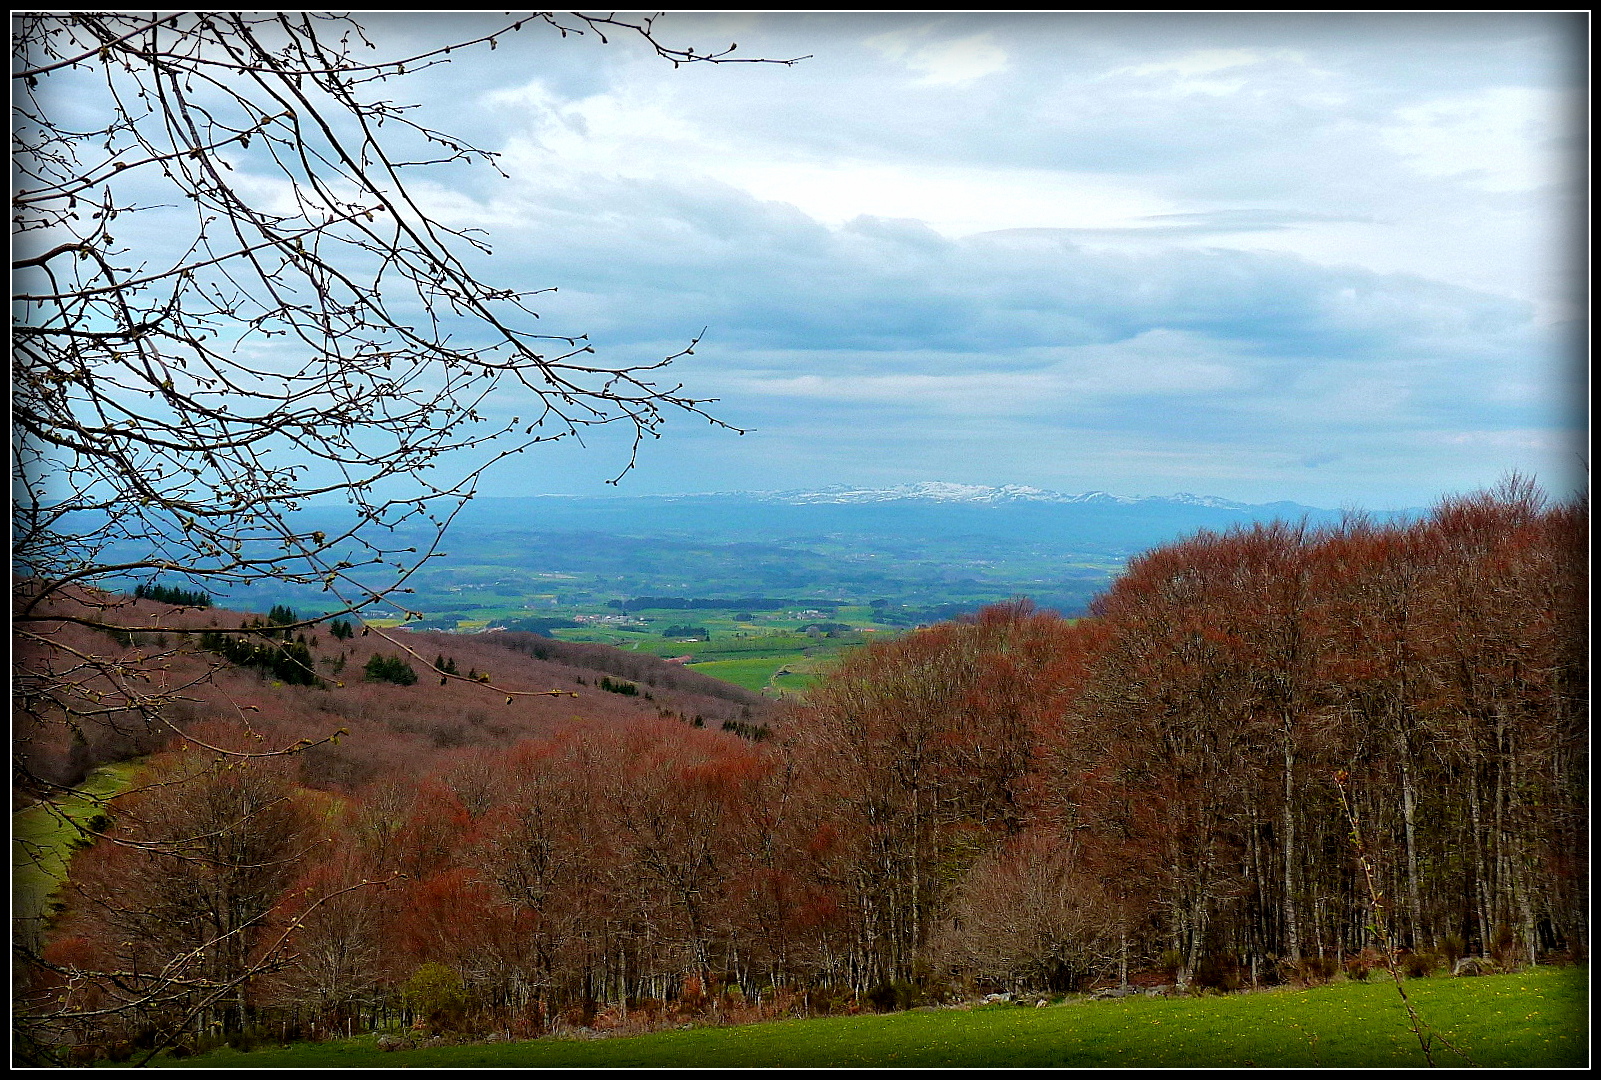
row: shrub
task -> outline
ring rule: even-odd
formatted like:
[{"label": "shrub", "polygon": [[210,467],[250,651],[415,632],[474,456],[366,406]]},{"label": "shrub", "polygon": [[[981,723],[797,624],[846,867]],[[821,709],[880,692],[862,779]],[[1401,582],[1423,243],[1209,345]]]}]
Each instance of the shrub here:
[{"label": "shrub", "polygon": [[419,967],[407,982],[403,992],[404,1001],[419,1017],[431,1032],[440,1032],[460,1029],[465,1018],[468,1002],[459,974],[445,964],[427,963]]},{"label": "shrub", "polygon": [[1233,956],[1215,954],[1204,957],[1197,966],[1192,978],[1193,984],[1204,989],[1212,989],[1224,992],[1232,992],[1238,990],[1242,983],[1239,964]]},{"label": "shrub", "polygon": [[877,1012],[888,1012],[908,1009],[920,1003],[922,995],[916,985],[905,980],[883,981],[871,989],[866,996]]},{"label": "shrub", "polygon": [[1325,984],[1330,981],[1340,969],[1338,961],[1332,957],[1316,956],[1303,958],[1299,964],[1289,966],[1288,975],[1291,980],[1308,986]]},{"label": "shrub", "polygon": [[647,1022],[655,1022],[662,1014],[664,1010],[664,1003],[657,999],[649,997],[644,997],[635,999],[628,1003],[629,1012],[641,1015]]},{"label": "shrub", "polygon": [[1409,978],[1422,978],[1432,974],[1438,963],[1438,957],[1434,954],[1425,950],[1420,950],[1404,954],[1400,958],[1400,965],[1405,976]]},{"label": "shrub", "polygon": [[772,731],[765,725],[748,723],[734,720],[725,720],[722,724],[723,731],[732,733],[750,741],[760,741],[767,738]]},{"label": "shrub", "polygon": [[821,987],[807,991],[804,1001],[809,1012],[814,1015],[827,1015],[831,1013],[846,1011],[852,1000],[852,994],[848,989],[831,987]]},{"label": "shrub", "polygon": [[1497,926],[1490,943],[1490,957],[1502,971],[1510,971],[1517,964],[1518,942],[1513,930],[1508,924],[1502,923]]},{"label": "shrub", "polygon": [[1463,938],[1454,934],[1447,934],[1440,943],[1439,948],[1447,963],[1448,967],[1454,970],[1457,964],[1466,954],[1466,946]]}]

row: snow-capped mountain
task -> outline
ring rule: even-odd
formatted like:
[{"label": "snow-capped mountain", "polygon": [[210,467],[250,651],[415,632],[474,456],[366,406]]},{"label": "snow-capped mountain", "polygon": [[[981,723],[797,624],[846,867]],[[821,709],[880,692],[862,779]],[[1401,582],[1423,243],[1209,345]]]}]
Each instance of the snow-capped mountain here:
[{"label": "snow-capped mountain", "polygon": [[1192,506],[1245,512],[1249,504],[1208,496],[1182,492],[1169,496],[1124,496],[1097,490],[1075,495],[1022,485],[985,486],[933,481],[884,488],[871,488],[837,485],[814,490],[741,493],[753,498],[795,505],[888,503],[906,501],[987,505],[1030,503],[1051,503],[1069,505],[1133,506],[1143,504]]},{"label": "snow-capped mountain", "polygon": [[1321,524],[1338,522],[1342,512],[1285,502],[1250,504],[1208,495],[1133,496],[1094,491],[1071,494],[1022,485],[985,486],[946,482],[924,482],[882,487],[847,485],[779,491],[730,491],[689,494],[596,497],[544,496],[521,499],[480,498],[469,504],[453,527],[560,532],[582,531],[632,536],[691,536],[744,541],[842,536],[898,538],[912,545],[943,537],[1043,545],[1041,550],[1131,553],[1205,529],[1217,530],[1275,520]]}]

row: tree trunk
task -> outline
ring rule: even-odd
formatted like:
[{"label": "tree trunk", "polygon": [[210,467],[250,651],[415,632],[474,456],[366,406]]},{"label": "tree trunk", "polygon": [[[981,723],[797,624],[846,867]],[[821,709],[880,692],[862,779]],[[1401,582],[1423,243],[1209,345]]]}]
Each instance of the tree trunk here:
[{"label": "tree trunk", "polygon": [[1283,885],[1284,920],[1287,955],[1291,963],[1299,964],[1301,960],[1300,930],[1296,902],[1296,842],[1293,782],[1294,752],[1290,739],[1289,722],[1287,717],[1284,722],[1283,765],[1283,803],[1282,826],[1284,834],[1282,840],[1284,868]]}]

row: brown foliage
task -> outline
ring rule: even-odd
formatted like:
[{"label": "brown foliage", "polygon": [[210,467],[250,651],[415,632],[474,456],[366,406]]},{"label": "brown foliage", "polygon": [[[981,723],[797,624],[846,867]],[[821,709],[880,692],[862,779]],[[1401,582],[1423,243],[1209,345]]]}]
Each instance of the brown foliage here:
[{"label": "brown foliage", "polygon": [[[1371,954],[1368,903],[1331,778],[1340,769],[1371,851],[1386,932],[1418,955],[1492,951],[1508,965],[1536,950],[1585,951],[1586,786],[1582,514],[1516,486],[1447,503],[1423,521],[1382,527],[1358,519],[1319,533],[1280,525],[1201,535],[1140,557],[1088,618],[1073,624],[1016,603],[866,648],[849,657],[756,743],[655,715],[656,707],[743,708],[732,698],[691,698],[686,685],[655,684],[656,703],[591,691],[576,669],[484,635],[449,639],[455,659],[520,687],[572,686],[581,696],[484,703],[452,686],[273,687],[252,673],[222,673],[185,720],[194,736],[228,747],[281,746],[334,722],[351,733],[310,764],[221,769],[193,750],[162,757],[157,777],[194,760],[195,781],[123,800],[117,836],[190,836],[198,851],[234,831],[197,826],[222,812],[183,792],[211,791],[224,803],[252,783],[285,796],[252,813],[254,854],[208,855],[167,874],[155,849],[98,845],[81,857],[86,891],[61,923],[39,993],[91,1002],[129,989],[78,975],[95,963],[140,964],[129,919],[148,918],[164,949],[182,948],[177,896],[223,886],[208,865],[231,866],[239,910],[254,913],[235,934],[196,940],[213,988],[254,964],[259,990],[217,997],[204,1008],[310,1009],[335,1020],[403,1004],[398,990],[424,964],[446,965],[464,981],[464,1026],[535,1032],[563,1017],[624,1030],[700,1012],[721,1018],[764,1015],[774,1001],[843,1002],[889,986],[897,1002],[948,977],[1016,988],[1064,989],[1161,959],[1175,978],[1225,989],[1267,977],[1325,978]],[[205,720],[227,702],[253,705],[251,730]],[[342,647],[358,666],[374,646],[358,639]],[[127,901],[111,909],[89,899],[110,890]],[[466,745],[441,748],[447,728]]]}]

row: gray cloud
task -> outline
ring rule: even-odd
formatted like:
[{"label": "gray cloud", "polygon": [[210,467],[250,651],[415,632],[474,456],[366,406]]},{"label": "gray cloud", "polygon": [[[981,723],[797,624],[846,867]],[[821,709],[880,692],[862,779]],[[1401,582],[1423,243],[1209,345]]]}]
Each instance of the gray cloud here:
[{"label": "gray cloud", "polygon": [[[674,427],[630,483],[659,490],[937,479],[1155,491],[1190,489],[1234,497],[1410,503],[1493,479],[1509,466],[1553,473],[1577,422],[1568,338],[1571,269],[1557,247],[1581,188],[1560,167],[1563,142],[1584,132],[1563,109],[1584,84],[1571,47],[1583,22],[1559,15],[836,15],[668,15],[657,24],[664,40],[776,57],[814,54],[805,64],[672,68],[631,42],[560,41],[540,30],[407,82],[441,125],[499,151],[510,180],[448,170],[424,194],[454,224],[486,228],[497,254],[474,265],[514,288],[560,287],[541,310],[550,333],[588,333],[604,357],[626,363],[670,354],[707,326],[705,344],[675,370],[695,392],[723,397],[719,414],[759,430],[742,441],[697,427]],[[502,483],[581,488],[615,471],[617,447],[602,433],[586,455],[563,448]],[[382,15],[379,35],[418,41],[461,24],[454,17]]]}]

